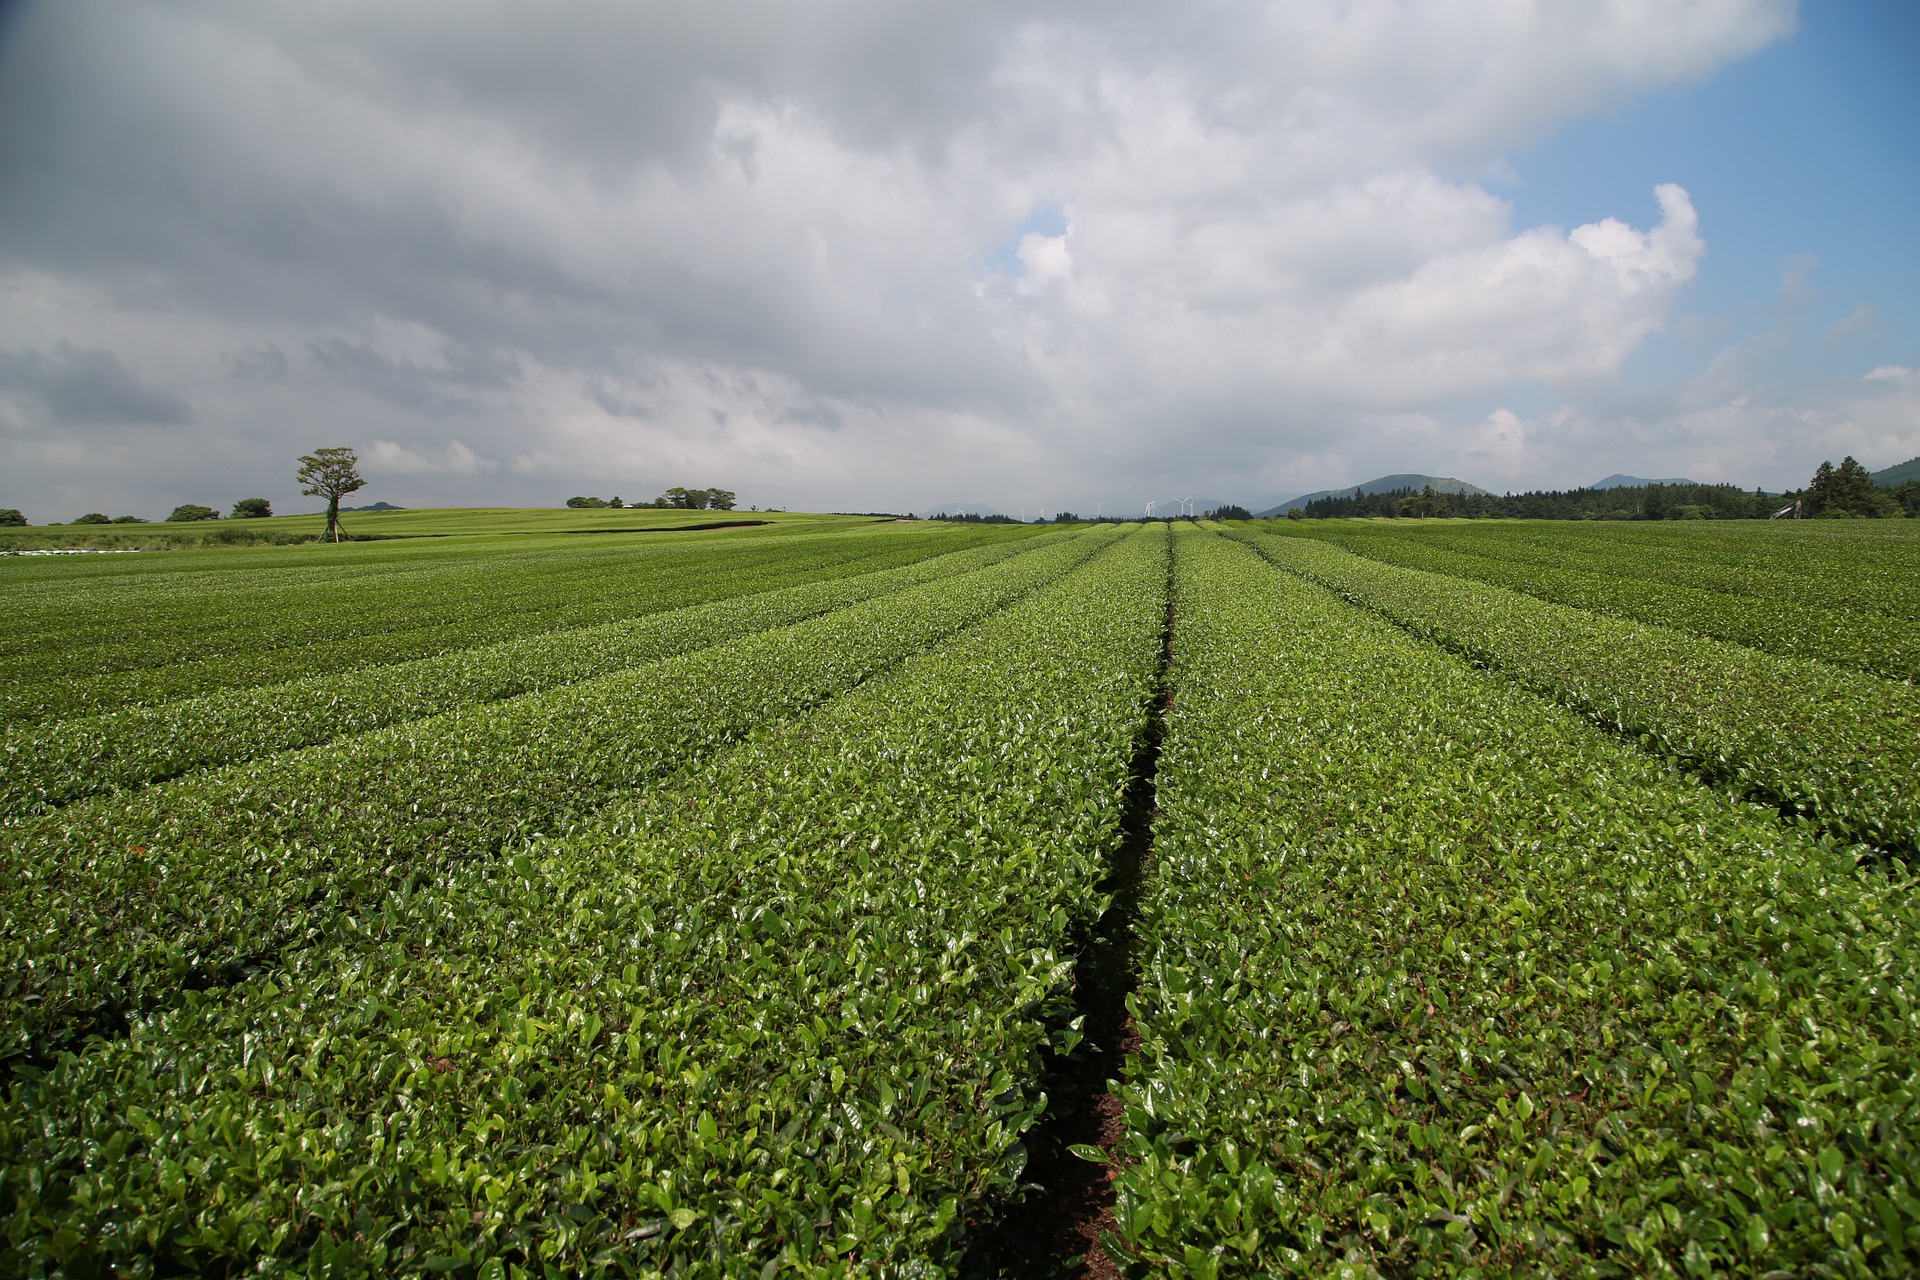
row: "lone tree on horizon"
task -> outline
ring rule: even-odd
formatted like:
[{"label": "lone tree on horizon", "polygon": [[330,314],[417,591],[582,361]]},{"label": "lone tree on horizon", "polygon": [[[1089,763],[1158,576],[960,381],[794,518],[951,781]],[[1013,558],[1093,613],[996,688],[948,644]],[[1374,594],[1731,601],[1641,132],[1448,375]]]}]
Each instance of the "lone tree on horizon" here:
[{"label": "lone tree on horizon", "polygon": [[357,472],[357,456],[351,447],[318,448],[313,455],[302,455],[297,478],[305,487],[302,494],[324,496],[328,502],[326,536],[336,542],[343,540],[338,518],[340,499],[363,487],[366,482]]}]

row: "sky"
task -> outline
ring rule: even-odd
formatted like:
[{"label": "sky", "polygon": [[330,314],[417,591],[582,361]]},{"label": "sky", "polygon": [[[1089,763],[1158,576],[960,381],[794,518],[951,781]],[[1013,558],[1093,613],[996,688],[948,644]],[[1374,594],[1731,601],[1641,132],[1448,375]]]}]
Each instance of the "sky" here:
[{"label": "sky", "polygon": [[1920,453],[1920,6],[1895,0],[1341,0],[1167,5],[1128,0],[809,0],[585,0],[559,7],[486,0],[46,0],[0,5],[0,501],[40,522],[268,497],[280,512],[318,508],[293,481],[298,454],[350,444],[369,483],[357,498],[409,506],[558,505],[574,493],[647,499],[671,485],[728,487],[744,506],[899,512],[964,501],[1016,510],[1124,513],[1179,492],[1260,505],[1394,471],[1452,475],[1497,491],[1577,486],[1616,472],[1786,489],[1847,453],[1877,470]]}]

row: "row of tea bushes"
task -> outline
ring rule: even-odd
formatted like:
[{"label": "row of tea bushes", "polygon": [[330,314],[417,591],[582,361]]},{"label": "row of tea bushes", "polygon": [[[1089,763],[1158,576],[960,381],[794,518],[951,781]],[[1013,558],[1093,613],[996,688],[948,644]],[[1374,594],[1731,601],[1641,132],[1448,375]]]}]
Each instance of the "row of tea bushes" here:
[{"label": "row of tea bushes", "polygon": [[[144,785],[197,770],[320,743],[461,708],[555,688],[795,622],[883,594],[980,568],[1042,544],[1026,539],[941,555],[899,568],[786,586],[595,626],[542,634],[403,662],[219,692],[94,716],[0,730],[0,815],[63,805],[82,796]],[[764,567],[706,584],[713,591],[763,585],[769,580]],[[773,576],[775,581],[792,576],[790,565]]]},{"label": "row of tea bushes", "polygon": [[1166,583],[1166,530],[1137,531],[1062,581],[805,718],[777,728],[563,837],[461,865],[330,921],[323,937],[260,978],[165,1012],[17,1084],[0,1119],[7,1172],[0,1270],[366,1275],[929,1276],[948,1274],[990,1199],[1014,1191],[1021,1171],[1020,1135],[1045,1105],[1036,1083],[1043,1046],[1069,1047],[1070,939],[1104,907],[1099,890],[1158,663]]},{"label": "row of tea bushes", "polygon": [[425,539],[371,546],[319,547],[295,553],[224,553],[210,557],[162,557],[118,562],[90,575],[48,572],[45,583],[15,572],[20,609],[0,624],[0,674],[92,674],[116,662],[131,668],[378,638],[384,633],[582,608],[571,625],[605,619],[600,611],[630,597],[646,599],[661,582],[683,587],[714,571],[754,573],[864,561],[878,553],[918,550],[914,538],[875,537],[851,530],[837,534],[691,541],[539,539],[521,544]]},{"label": "row of tea bushes", "polygon": [[1920,691],[1910,685],[1620,618],[1605,617],[1485,584],[1377,562],[1315,540],[1248,533],[1246,539],[1275,564],[1333,589],[1421,637],[1482,663],[1718,783],[1790,810],[1840,838],[1910,852],[1920,840]]},{"label": "row of tea bushes", "polygon": [[[1542,521],[1536,522],[1400,522],[1390,527],[1394,536],[1431,546],[1506,561],[1588,571],[1705,590],[1741,594],[1792,605],[1920,621],[1920,604],[1910,586],[1920,571],[1920,532],[1899,521],[1787,522],[1766,525],[1681,522],[1635,524]],[[1358,532],[1388,532],[1377,522],[1327,522],[1322,527],[1339,540]]]},{"label": "row of tea bushes", "polygon": [[983,569],[869,600],[809,621],[547,692],[459,711],[118,796],[98,797],[10,825],[0,856],[0,954],[5,965],[0,1014],[6,1054],[44,1054],[88,1029],[112,1029],[128,1016],[175,1000],[193,987],[223,984],[309,940],[337,914],[364,911],[403,886],[436,882],[458,863],[482,859],[568,825],[690,763],[831,698],[1061,576],[1119,534],[1102,531],[1069,539]]},{"label": "row of tea bushes", "polygon": [[576,628],[796,582],[876,571],[973,545],[1032,536],[1032,529],[994,536],[859,527],[810,535],[750,534],[665,544],[624,539],[583,548],[577,539],[540,539],[541,549],[518,551],[427,539],[269,556],[295,567],[263,568],[243,553],[142,561],[115,574],[76,579],[71,569],[37,584],[9,568],[9,612],[0,626],[0,720],[16,723],[99,713],[134,703],[156,703],[208,692],[396,662],[545,632]]},{"label": "row of tea bushes", "polygon": [[1180,553],[1175,704],[1159,768],[1154,870],[1144,908],[1142,981],[1133,1006],[1142,1043],[1124,1088],[1130,1161],[1119,1173],[1118,1221],[1144,1275],[1908,1276],[1920,1267],[1920,900],[1905,865],[1862,870],[1848,853],[1687,779],[1564,711],[1414,639],[1226,541],[1195,542]]},{"label": "row of tea bushes", "polygon": [[1920,624],[1912,618],[1852,610],[1735,590],[1694,586],[1637,576],[1648,557],[1631,547],[1616,547],[1612,557],[1578,556],[1579,567],[1555,562],[1549,555],[1523,559],[1469,553],[1391,531],[1347,528],[1328,539],[1369,558],[1503,587],[1580,609],[1688,631],[1776,653],[1847,666],[1897,680],[1911,681],[1920,674]]}]

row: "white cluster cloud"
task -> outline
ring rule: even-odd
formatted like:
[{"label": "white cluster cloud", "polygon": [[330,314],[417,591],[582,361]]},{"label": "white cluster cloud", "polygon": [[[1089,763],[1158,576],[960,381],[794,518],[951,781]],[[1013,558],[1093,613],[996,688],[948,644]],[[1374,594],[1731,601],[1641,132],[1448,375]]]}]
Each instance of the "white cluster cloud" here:
[{"label": "white cluster cloud", "polygon": [[[957,499],[1076,503],[1172,482],[1256,499],[1418,446],[1424,465],[1464,453],[1520,480],[1600,456],[1603,412],[1442,424],[1520,381],[1571,397],[1605,385],[1670,314],[1705,249],[1684,185],[1661,185],[1647,210],[1602,210],[1580,227],[1518,227],[1494,180],[1502,154],[1575,116],[1715,69],[1791,29],[1791,0],[1317,0],[1274,7],[1230,0],[1182,13],[1132,0],[945,6],[585,3],[554,11],[497,0],[391,5],[222,0],[184,10],[155,0],[79,0],[31,12],[0,76],[0,284],[17,303],[0,316],[0,348],[19,387],[1,442],[27,481],[71,503],[101,476],[44,443],[56,417],[29,391],[73,351],[175,438],[123,448],[165,451],[189,435],[251,492],[316,443],[357,443],[394,497],[545,502],[586,487],[721,483],[771,504],[863,508]],[[160,465],[121,477],[128,500],[179,477]]]},{"label": "white cluster cloud", "polygon": [[469,477],[499,468],[499,461],[481,457],[461,441],[449,439],[438,452],[416,450],[388,440],[375,440],[366,461],[369,469],[377,473],[407,476],[430,474],[444,474]]}]

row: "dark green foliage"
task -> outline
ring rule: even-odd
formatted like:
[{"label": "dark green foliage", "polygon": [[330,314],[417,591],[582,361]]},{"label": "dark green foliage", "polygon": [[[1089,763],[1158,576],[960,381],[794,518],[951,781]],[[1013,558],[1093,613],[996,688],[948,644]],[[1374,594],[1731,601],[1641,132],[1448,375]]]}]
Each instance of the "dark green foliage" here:
[{"label": "dark green foliage", "polygon": [[29,523],[21,510],[9,508],[0,508],[0,527],[26,527]]},{"label": "dark green foliage", "polygon": [[234,504],[230,518],[238,519],[269,518],[273,515],[269,499],[255,497],[241,499]]},{"label": "dark green foliage", "polygon": [[1253,516],[1246,508],[1237,504],[1228,504],[1214,510],[1204,513],[1202,518],[1226,521],[1230,520],[1239,521],[1252,520]]},{"label": "dark green foliage", "polygon": [[194,522],[216,520],[220,518],[217,511],[204,505],[188,503],[177,506],[166,518],[168,522]]},{"label": "dark green foliage", "polygon": [[1867,470],[1851,456],[1846,456],[1838,468],[1826,460],[1820,464],[1805,494],[1807,515],[1828,518],[1868,518],[1902,515],[1901,503],[1874,482]]},{"label": "dark green foliage", "polygon": [[733,510],[737,495],[732,491],[716,488],[687,488],[676,486],[666,490],[651,506],[658,508],[702,510]]},{"label": "dark green foliage", "polygon": [[1013,517],[1000,514],[988,514],[957,512],[957,513],[937,515],[929,517],[930,520],[968,524],[1016,524],[1021,523]]},{"label": "dark green foliage", "polygon": [[118,524],[147,523],[145,519],[141,517],[129,515],[124,515],[113,519],[112,523]]},{"label": "dark green foliage", "polygon": [[91,512],[75,518],[72,524],[106,524],[111,523],[110,518],[103,513]]},{"label": "dark green foliage", "polygon": [[1301,515],[1316,519],[1350,517],[1431,518],[1499,518],[1581,520],[1750,519],[1770,516],[1780,502],[1730,485],[1676,485],[1652,484],[1595,490],[1543,491],[1501,495],[1439,492],[1430,487],[1326,497],[1307,503]]},{"label": "dark green foliage", "polygon": [[589,496],[576,496],[568,499],[566,503],[567,508],[580,509],[605,508],[608,504],[605,499]]}]

